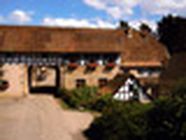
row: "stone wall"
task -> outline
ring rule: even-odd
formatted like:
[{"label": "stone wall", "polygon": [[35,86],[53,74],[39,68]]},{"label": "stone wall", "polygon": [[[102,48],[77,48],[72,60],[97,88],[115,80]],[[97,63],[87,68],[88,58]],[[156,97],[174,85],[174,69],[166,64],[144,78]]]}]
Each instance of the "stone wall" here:
[{"label": "stone wall", "polygon": [[71,89],[76,88],[76,80],[81,79],[87,80],[86,81],[86,85],[89,86],[98,86],[99,84],[99,79],[100,79],[104,78],[109,80],[113,78],[114,76],[118,74],[119,70],[120,71],[118,66],[117,66],[110,70],[105,71],[105,66],[98,66],[94,69],[96,70],[89,71],[85,70],[88,68],[85,66],[80,66],[75,69],[71,71],[69,71],[67,67],[65,67],[61,68],[61,87],[66,87],[64,88]]},{"label": "stone wall", "polygon": [[0,96],[4,96],[8,95],[15,96],[22,96],[28,94],[28,86],[27,67],[23,64],[4,64],[1,69],[2,69],[3,73],[2,77],[0,78],[3,80],[4,80],[8,81],[9,85],[9,86],[6,90],[2,91],[0,91]]},{"label": "stone wall", "polygon": [[[117,74],[122,72],[118,66],[113,67],[113,69],[107,70],[105,70],[105,66],[98,66],[93,70],[91,70],[87,71],[87,66],[79,66],[73,70],[69,70],[66,65],[62,67],[60,67],[60,87],[62,88],[71,89],[76,88],[77,80],[78,80],[82,79],[86,81],[86,85],[89,86],[99,86],[99,80],[102,79],[107,79],[108,81],[114,78]],[[28,66],[24,64],[4,64],[1,68],[4,72],[3,76],[1,78],[2,80],[6,80],[9,84],[9,88],[4,91],[0,91],[0,96],[8,95],[15,96],[21,96],[26,95],[29,93],[28,80]],[[47,86],[45,85],[55,86],[54,82],[56,77],[56,74],[54,69],[46,68],[48,69],[47,71],[49,76],[46,80],[39,83],[32,81],[32,86]],[[153,83],[158,84],[159,80],[159,75],[151,75],[151,77],[139,77],[139,73],[135,70],[131,70],[128,72],[132,74],[141,80],[142,85],[145,83]]]}]

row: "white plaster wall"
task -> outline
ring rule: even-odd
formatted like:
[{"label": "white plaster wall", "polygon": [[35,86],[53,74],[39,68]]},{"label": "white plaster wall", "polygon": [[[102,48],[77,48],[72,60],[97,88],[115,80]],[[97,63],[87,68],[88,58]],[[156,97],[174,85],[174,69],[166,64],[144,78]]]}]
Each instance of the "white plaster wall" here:
[{"label": "white plaster wall", "polygon": [[19,96],[26,95],[28,92],[28,86],[27,86],[28,84],[27,75],[28,77],[27,72],[27,67],[25,65],[21,64],[4,64],[2,68],[4,72],[4,76],[3,74],[2,79],[7,80],[9,83],[9,88],[4,91],[0,91],[0,96],[8,95],[15,96]]}]

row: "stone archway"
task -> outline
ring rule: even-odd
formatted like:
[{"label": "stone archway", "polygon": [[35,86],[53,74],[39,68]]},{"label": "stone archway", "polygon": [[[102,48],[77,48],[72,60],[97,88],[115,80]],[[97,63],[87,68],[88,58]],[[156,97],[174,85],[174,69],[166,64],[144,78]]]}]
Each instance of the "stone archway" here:
[{"label": "stone archway", "polygon": [[29,66],[28,69],[28,82],[29,92],[32,93],[39,93],[52,94],[50,93],[56,94],[58,91],[60,87],[60,68],[57,66]]}]

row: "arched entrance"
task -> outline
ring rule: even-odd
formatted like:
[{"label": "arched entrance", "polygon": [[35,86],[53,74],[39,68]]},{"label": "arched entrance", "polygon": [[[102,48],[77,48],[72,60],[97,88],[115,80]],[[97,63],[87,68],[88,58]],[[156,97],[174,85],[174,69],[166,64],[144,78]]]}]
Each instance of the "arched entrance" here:
[{"label": "arched entrance", "polygon": [[29,92],[32,93],[37,93],[52,94],[50,93],[56,94],[58,91],[60,87],[60,68],[57,66],[29,66],[28,69],[28,82]]}]

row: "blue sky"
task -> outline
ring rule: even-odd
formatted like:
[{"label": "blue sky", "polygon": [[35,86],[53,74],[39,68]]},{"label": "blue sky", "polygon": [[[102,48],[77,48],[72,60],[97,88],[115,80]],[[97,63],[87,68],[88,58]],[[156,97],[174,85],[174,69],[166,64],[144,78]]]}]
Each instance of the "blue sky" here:
[{"label": "blue sky", "polygon": [[55,26],[74,27],[80,27],[103,28],[116,28],[120,20],[125,20],[129,22],[131,26],[137,28],[141,22],[145,22],[150,26],[155,29],[156,27],[156,22],[161,19],[162,16],[169,14],[185,16],[186,10],[186,0],[0,0],[0,24],[29,25]]}]

